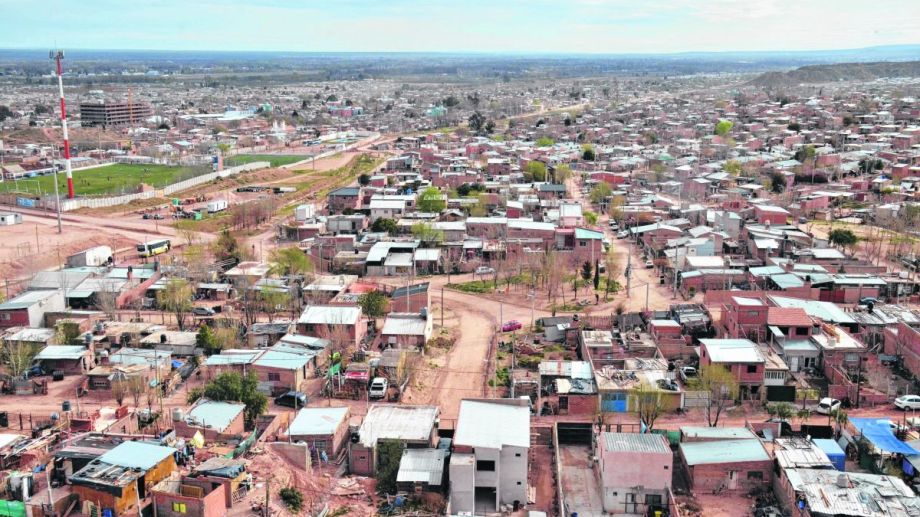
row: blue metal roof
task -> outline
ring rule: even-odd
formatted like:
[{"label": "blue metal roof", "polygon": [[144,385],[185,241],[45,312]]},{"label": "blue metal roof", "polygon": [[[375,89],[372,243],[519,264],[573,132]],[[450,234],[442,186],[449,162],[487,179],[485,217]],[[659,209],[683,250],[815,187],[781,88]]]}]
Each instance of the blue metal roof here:
[{"label": "blue metal roof", "polygon": [[744,439],[742,440],[719,440],[704,442],[685,442],[679,445],[688,466],[709,464],[734,463],[757,461],[770,461],[770,458],[759,439]]},{"label": "blue metal roof", "polygon": [[113,465],[130,468],[139,468],[148,471],[177,451],[172,448],[143,442],[129,441],[119,445],[99,457],[100,461]]},{"label": "blue metal roof", "polygon": [[186,421],[192,425],[208,426],[219,431],[225,430],[233,421],[237,416],[245,410],[245,404],[236,402],[223,402],[208,400],[202,400],[189,411]]},{"label": "blue metal roof", "polygon": [[339,425],[345,418],[348,412],[348,407],[331,407],[329,408],[305,408],[300,410],[290,426],[289,433],[293,436],[314,435],[325,435],[334,434]]}]

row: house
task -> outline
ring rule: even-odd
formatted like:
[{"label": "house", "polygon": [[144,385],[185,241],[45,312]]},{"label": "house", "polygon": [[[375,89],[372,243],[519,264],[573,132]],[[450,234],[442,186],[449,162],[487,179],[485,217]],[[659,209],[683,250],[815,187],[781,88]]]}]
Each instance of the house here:
[{"label": "house", "polygon": [[497,512],[502,505],[518,505],[527,503],[528,475],[528,459],[530,443],[530,410],[528,401],[517,399],[466,399],[461,401],[449,469],[451,515],[466,512],[478,514]]},{"label": "house", "polygon": [[765,205],[754,205],[754,216],[757,222],[761,224],[780,225],[785,225],[790,215],[789,211],[781,207]]},{"label": "house", "polygon": [[316,361],[317,353],[309,348],[292,346],[279,342],[268,349],[262,351],[252,359],[251,368],[260,381],[260,390],[271,395],[277,395],[290,390],[299,390],[303,382],[307,379],[317,366]]},{"label": "house", "polygon": [[224,494],[221,485],[199,477],[183,475],[175,472],[152,487],[151,492],[155,508],[153,514],[158,516],[169,517],[217,517],[226,515],[226,508]]},{"label": "house", "polygon": [[566,415],[596,415],[598,406],[597,386],[594,379],[594,373],[589,362],[585,361],[545,361],[539,363],[539,373],[540,401],[541,413],[549,409],[553,414]]},{"label": "house", "polygon": [[418,314],[424,309],[430,308],[430,284],[426,282],[406,286],[402,286],[394,289],[390,296],[390,309],[397,312],[414,313]]},{"label": "house", "polygon": [[768,488],[772,482],[772,460],[758,438],[753,439],[719,440],[696,442],[681,442],[678,451],[678,455],[690,481],[691,490],[695,493],[719,493],[723,491],[747,493],[752,490]]},{"label": "house", "polygon": [[437,492],[443,492],[445,485],[445,464],[448,453],[447,449],[435,448],[428,448],[424,449],[403,449],[396,480],[397,490],[404,491],[411,494],[430,491]]},{"label": "house", "polygon": [[617,433],[604,432],[597,437],[598,460],[597,467],[601,482],[604,512],[615,516],[624,515],[654,515],[656,511],[667,509],[670,498],[670,490],[673,473],[673,454],[665,437],[659,434]]},{"label": "house", "polygon": [[433,325],[432,318],[425,307],[420,313],[390,313],[385,318],[383,326],[380,332],[382,341],[387,347],[422,350],[432,335]]},{"label": "house", "polygon": [[700,366],[718,365],[724,367],[730,371],[740,385],[742,399],[747,394],[755,395],[759,393],[759,389],[764,383],[765,358],[758,346],[748,339],[700,339]]},{"label": "house", "polygon": [[360,205],[360,187],[345,187],[331,191],[327,196],[327,204],[329,214],[339,214],[344,212],[357,209]]},{"label": "house", "polygon": [[189,439],[199,432],[208,441],[222,441],[241,436],[244,432],[245,403],[214,401],[201,398],[180,418],[176,418],[180,414],[174,413],[173,427],[177,435]]},{"label": "house", "polygon": [[64,312],[65,306],[64,292],[60,290],[35,290],[25,292],[0,304],[0,328],[6,328],[18,326],[31,327],[44,327],[44,317],[47,312]]},{"label": "house", "polygon": [[267,348],[275,344],[290,331],[292,325],[292,321],[276,321],[271,323],[265,322],[258,322],[254,323],[248,328],[246,337],[248,346],[252,348]]},{"label": "house", "polygon": [[804,517],[843,516],[866,516],[879,517],[891,515],[910,515],[920,509],[920,499],[910,487],[898,477],[863,473],[844,473],[834,470],[810,469],[788,469],[784,474],[789,480],[789,484],[776,492],[785,507],[798,509],[798,514]]},{"label": "house", "polygon": [[177,470],[175,457],[176,449],[139,441],[126,441],[103,454],[70,477],[72,493],[76,495],[80,503],[88,502],[98,506],[97,515],[102,514],[107,510],[114,515],[126,515],[133,506],[136,513],[138,504],[144,507],[144,502],[148,495],[148,487],[155,485]]},{"label": "house", "polygon": [[174,356],[191,356],[196,354],[197,338],[197,333],[188,331],[170,331],[162,330],[151,334],[141,339],[141,345],[148,348],[154,348],[158,350],[168,352]]},{"label": "house", "polygon": [[49,345],[42,349],[33,359],[33,363],[39,365],[47,372],[61,371],[66,375],[82,375],[95,367],[95,353],[91,341],[89,347],[77,345]]},{"label": "house", "polygon": [[378,449],[379,442],[399,442],[407,448],[431,448],[436,444],[437,436],[439,408],[432,406],[422,406],[377,404],[370,407],[358,431],[358,440],[349,442],[348,447],[349,467],[352,474],[370,476],[374,475],[381,460],[381,453]]},{"label": "house", "polygon": [[594,377],[596,382],[600,407],[601,411],[622,413],[636,410],[635,392],[642,386],[656,390],[661,406],[666,411],[671,411],[684,407],[684,391],[673,382],[665,383],[675,378],[675,372],[668,369],[668,362],[659,358],[625,358],[620,369],[609,364],[600,368],[595,367]]},{"label": "house", "polygon": [[307,443],[312,451],[318,456],[324,452],[328,458],[336,458],[342,450],[348,437],[348,428],[350,412],[348,407],[315,407],[300,409],[288,429],[289,440]]},{"label": "house", "polygon": [[297,332],[302,334],[330,339],[334,337],[338,339],[347,340],[351,343],[357,345],[363,338],[367,331],[367,327],[361,313],[361,308],[357,306],[325,305],[310,305],[305,308],[297,322]]}]

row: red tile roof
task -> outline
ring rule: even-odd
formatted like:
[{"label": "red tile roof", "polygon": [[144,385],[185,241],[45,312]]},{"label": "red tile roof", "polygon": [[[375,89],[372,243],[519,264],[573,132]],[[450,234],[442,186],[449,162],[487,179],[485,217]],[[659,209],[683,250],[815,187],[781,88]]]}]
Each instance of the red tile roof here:
[{"label": "red tile roof", "polygon": [[805,326],[811,326],[813,322],[804,309],[800,308],[789,308],[772,307],[768,308],[767,323],[769,325],[784,327]]}]

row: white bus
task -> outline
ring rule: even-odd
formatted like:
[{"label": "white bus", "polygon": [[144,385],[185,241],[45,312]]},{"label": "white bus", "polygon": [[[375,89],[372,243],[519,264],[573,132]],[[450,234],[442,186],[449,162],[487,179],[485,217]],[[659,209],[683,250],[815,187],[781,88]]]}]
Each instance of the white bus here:
[{"label": "white bus", "polygon": [[149,257],[165,253],[171,249],[171,242],[167,239],[163,239],[139,244],[136,247],[139,257]]}]

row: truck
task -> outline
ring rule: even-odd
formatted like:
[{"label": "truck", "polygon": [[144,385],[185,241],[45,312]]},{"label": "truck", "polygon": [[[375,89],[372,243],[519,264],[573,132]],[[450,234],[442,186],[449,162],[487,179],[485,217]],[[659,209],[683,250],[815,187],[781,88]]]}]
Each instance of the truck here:
[{"label": "truck", "polygon": [[228,209],[228,204],[226,200],[214,200],[207,203],[208,213],[214,213],[222,211]]},{"label": "truck", "polygon": [[108,246],[102,245],[83,250],[67,257],[66,262],[67,266],[72,268],[79,267],[93,267],[106,265],[113,256],[112,248]]}]

